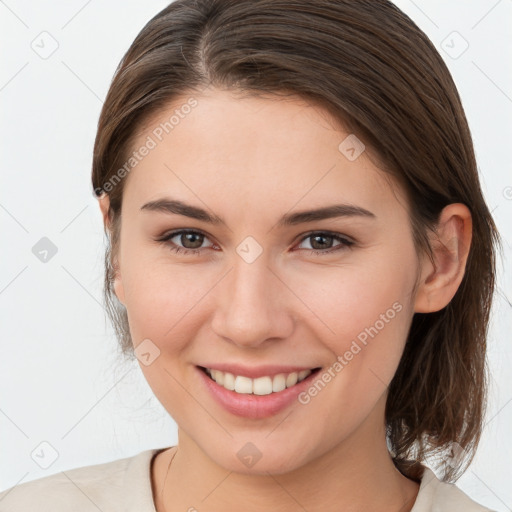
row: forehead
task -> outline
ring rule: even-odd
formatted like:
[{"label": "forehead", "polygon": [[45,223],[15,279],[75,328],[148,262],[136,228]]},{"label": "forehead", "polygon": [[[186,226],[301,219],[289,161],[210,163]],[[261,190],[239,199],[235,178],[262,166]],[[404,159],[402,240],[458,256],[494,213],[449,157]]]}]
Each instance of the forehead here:
[{"label": "forehead", "polygon": [[380,169],[369,159],[366,150],[356,157],[362,147],[357,138],[335,123],[329,112],[298,97],[265,97],[241,96],[228,91],[210,90],[206,93],[180,96],[152,116],[139,130],[130,151],[137,151],[144,146],[150,147],[131,170],[125,185],[124,199],[141,203],[168,194],[186,199],[204,199],[213,210],[215,205],[225,211],[240,211],[240,207],[283,211],[298,206],[321,206],[326,203],[345,202],[356,203],[372,211],[391,212],[399,202],[405,206],[405,199],[395,181]]}]

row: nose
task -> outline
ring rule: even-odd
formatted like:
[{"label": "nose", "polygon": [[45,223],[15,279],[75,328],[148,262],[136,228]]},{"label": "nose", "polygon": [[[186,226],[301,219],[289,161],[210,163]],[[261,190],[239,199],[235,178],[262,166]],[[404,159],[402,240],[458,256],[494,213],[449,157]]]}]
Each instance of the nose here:
[{"label": "nose", "polygon": [[294,328],[294,319],[289,309],[293,304],[292,300],[293,295],[269,264],[263,254],[250,264],[236,255],[233,261],[233,266],[226,277],[219,284],[216,296],[215,312],[212,322],[212,329],[217,335],[234,344],[247,348],[259,348],[278,339],[284,339],[290,336]]}]

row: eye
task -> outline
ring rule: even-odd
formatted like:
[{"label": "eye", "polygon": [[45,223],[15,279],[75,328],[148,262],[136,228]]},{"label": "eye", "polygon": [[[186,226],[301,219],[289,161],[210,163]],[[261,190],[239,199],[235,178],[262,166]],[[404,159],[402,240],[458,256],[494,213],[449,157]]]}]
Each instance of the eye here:
[{"label": "eye", "polygon": [[[213,244],[209,246],[203,246],[204,241],[208,239],[206,235],[199,231],[193,230],[179,230],[167,234],[156,240],[167,245],[170,250],[176,253],[183,254],[193,254],[198,255],[202,253],[203,249],[215,247]],[[338,233],[334,233],[323,231],[312,232],[302,237],[301,244],[310,239],[309,244],[311,248],[301,248],[319,256],[350,248],[355,242],[348,239]],[[338,241],[337,245],[331,246],[334,241]]]},{"label": "eye", "polygon": [[[182,230],[178,231],[172,232],[158,239],[158,241],[166,244],[171,251],[182,254],[201,254],[203,248],[202,245],[205,239],[207,239],[206,235],[198,231],[192,230]],[[176,242],[182,244],[182,246],[178,245]],[[176,237],[177,241],[173,241]]]},{"label": "eye", "polygon": [[[308,243],[312,249],[307,248],[305,249],[316,255],[320,256],[333,253],[334,252],[347,249],[354,245],[354,242],[336,233],[317,231],[308,234],[301,239],[301,243],[309,239],[312,241]],[[339,241],[338,245],[332,246],[333,241]]]}]

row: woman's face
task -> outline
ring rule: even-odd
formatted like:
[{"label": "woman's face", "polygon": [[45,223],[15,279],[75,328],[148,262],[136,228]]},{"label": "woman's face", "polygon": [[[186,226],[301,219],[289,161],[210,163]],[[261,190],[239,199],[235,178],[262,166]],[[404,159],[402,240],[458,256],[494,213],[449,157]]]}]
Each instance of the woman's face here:
[{"label": "woman's face", "polygon": [[[297,99],[238,98],[227,91],[211,90],[201,95],[184,96],[149,121],[133,146],[138,161],[125,180],[115,293],[127,308],[131,333],[141,367],[156,396],[186,435],[216,463],[237,472],[288,472],[340,446],[374,446],[384,441],[384,410],[387,388],[398,366],[414,311],[413,288],[419,269],[413,244],[405,195],[371,162],[354,137],[332,125],[322,110]],[[237,380],[235,392],[213,382],[199,367],[224,370],[213,374],[230,386],[230,377],[224,373],[267,378]],[[318,369],[322,369],[294,386],[293,369]],[[265,394],[273,384],[279,390],[288,380],[289,389],[261,395],[242,392],[250,389]],[[333,208],[326,215],[298,213]],[[171,201],[183,203],[180,214]]]}]

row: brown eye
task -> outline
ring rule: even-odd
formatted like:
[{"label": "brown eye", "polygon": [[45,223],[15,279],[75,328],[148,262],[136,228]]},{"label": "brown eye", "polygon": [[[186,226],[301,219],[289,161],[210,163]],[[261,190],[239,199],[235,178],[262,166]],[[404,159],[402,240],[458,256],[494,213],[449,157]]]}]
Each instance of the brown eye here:
[{"label": "brown eye", "polygon": [[311,245],[313,249],[317,249],[319,250],[331,248],[327,246],[331,246],[334,241],[334,237],[330,236],[318,235],[308,237],[311,239]]},{"label": "brown eye", "polygon": [[[316,232],[309,234],[302,239],[301,243],[309,239],[310,248],[301,248],[314,252],[312,253],[318,255],[329,254],[336,251],[346,249],[355,244],[354,242],[337,234],[333,234],[326,232]],[[340,243],[333,245],[335,241]]]},{"label": "brown eye", "polygon": [[181,231],[176,231],[163,236],[158,241],[163,243],[170,248],[173,252],[185,254],[201,254],[203,250],[214,245],[203,247],[203,243],[207,237],[203,234],[201,232],[189,230],[179,230]]},{"label": "brown eye", "polygon": [[197,249],[201,247],[205,237],[202,234],[194,232],[185,232],[174,236],[179,236],[179,240],[185,249]]}]

